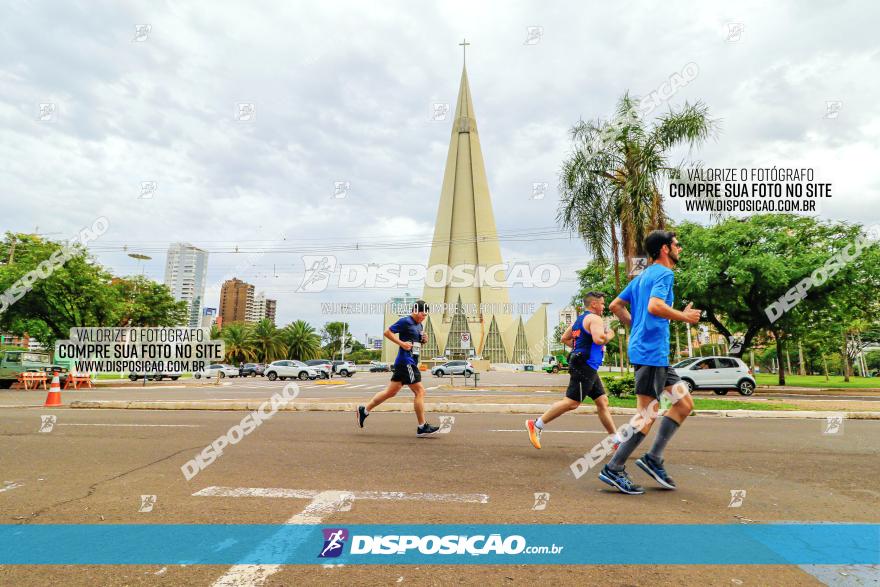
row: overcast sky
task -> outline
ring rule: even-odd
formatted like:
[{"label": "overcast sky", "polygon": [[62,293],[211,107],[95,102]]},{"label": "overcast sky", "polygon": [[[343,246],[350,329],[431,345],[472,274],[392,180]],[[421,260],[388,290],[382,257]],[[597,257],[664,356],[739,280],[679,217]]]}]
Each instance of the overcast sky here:
[{"label": "overcast sky", "polygon": [[[431,239],[452,122],[431,120],[433,103],[455,103],[462,64],[461,38],[468,39],[468,71],[498,230],[507,234],[555,227],[559,165],[571,148],[566,131],[580,118],[608,117],[625,90],[644,96],[692,62],[700,74],[668,101],[674,107],[699,98],[722,123],[720,136],[691,156],[712,167],[812,167],[818,180],[833,183],[833,198],[822,203],[821,217],[868,223],[880,221],[880,103],[880,50],[876,28],[880,11],[875,2],[753,3],[717,6],[703,2],[563,3],[462,2],[448,0],[434,3],[388,2],[239,3],[83,2],[6,2],[0,33],[0,178],[3,200],[0,229],[68,237],[105,215],[111,227],[93,248],[99,260],[118,275],[141,272],[162,281],[167,243],[185,240],[210,250],[207,306],[217,306],[221,280],[235,275],[278,299],[278,325],[303,317],[318,327],[333,316],[322,315],[321,302],[380,302],[405,290],[380,289],[296,294],[304,271],[300,252],[248,255],[242,251],[402,240]],[[515,302],[553,302],[552,317],[575,291],[574,271],[589,261],[582,243],[559,234],[556,239],[502,241],[504,260],[555,263],[562,267],[563,281],[552,289],[511,289]],[[339,263],[427,263],[427,246],[335,252]],[[381,315],[351,317],[356,336],[381,334]],[[253,121],[236,120],[240,103],[256,105]],[[141,267],[120,249],[154,256]],[[333,198],[337,181],[351,182],[346,198]],[[532,199],[532,185],[549,183],[543,200]],[[157,182],[153,197],[141,197],[142,182]],[[46,118],[40,121],[40,104],[53,104]],[[682,219],[676,205],[668,213]]]}]

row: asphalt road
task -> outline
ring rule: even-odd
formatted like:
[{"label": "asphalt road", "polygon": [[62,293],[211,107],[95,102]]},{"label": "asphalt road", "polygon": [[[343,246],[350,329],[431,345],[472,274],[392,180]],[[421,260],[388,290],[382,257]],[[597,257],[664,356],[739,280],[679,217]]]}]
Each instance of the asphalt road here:
[{"label": "asphalt road", "polygon": [[[312,412],[278,413],[189,482],[182,476],[180,465],[242,418],[242,412],[95,410],[0,408],[0,520],[5,524],[85,523],[282,523],[307,506],[308,498],[193,495],[210,487],[467,494],[487,494],[487,503],[378,500],[356,500],[349,511],[336,511],[323,521],[336,524],[405,523],[744,523],[778,521],[820,521],[879,522],[880,421],[845,421],[841,434],[823,435],[823,420],[691,419],[676,437],[666,454],[670,472],[680,485],[675,493],[651,488],[645,496],[630,497],[611,492],[591,472],[576,481],[568,466],[602,437],[594,416],[569,415],[553,423],[544,436],[544,450],[534,450],[521,430],[523,417],[495,414],[456,414],[451,432],[432,439],[415,439],[415,420],[411,414],[378,413],[371,416],[364,431],[356,428],[352,414]],[[564,567],[402,566],[324,567],[283,566],[267,578],[266,585],[335,584],[582,584],[807,585],[846,579],[873,570],[823,568],[727,566],[586,566]],[[144,566],[34,567],[0,566],[0,585],[210,585],[231,572],[228,566]],[[548,492],[551,500],[544,511],[533,511],[535,492]],[[141,495],[156,495],[154,510],[140,513]],[[730,507],[732,490],[747,491],[740,507]],[[51,432],[38,432],[46,414],[57,418]],[[648,480],[632,466],[634,478],[650,487]],[[237,574],[239,584],[250,583]]]}]

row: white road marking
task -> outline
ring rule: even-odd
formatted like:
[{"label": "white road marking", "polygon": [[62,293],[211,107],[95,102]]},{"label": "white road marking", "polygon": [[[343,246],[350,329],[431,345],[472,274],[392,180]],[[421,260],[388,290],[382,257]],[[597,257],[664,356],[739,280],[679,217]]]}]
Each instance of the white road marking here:
[{"label": "white road marking", "polygon": [[8,482],[2,487],[0,487],[0,493],[4,492],[20,487],[24,486],[23,485],[22,483],[12,482]]},{"label": "white road marking", "polygon": [[[324,491],[316,492],[311,501],[302,512],[296,514],[284,523],[286,524],[303,525],[320,524],[324,518],[343,508],[346,504],[350,504],[350,494],[343,491]],[[258,585],[262,585],[267,578],[281,569],[281,565],[276,564],[264,565],[254,565],[234,565],[220,578],[212,586],[217,587],[238,587]],[[269,538],[252,554],[258,555],[262,550],[276,551],[280,548],[287,551],[298,545],[287,542],[279,542]]]},{"label": "white road marking", "polygon": [[356,385],[353,385],[348,388],[353,389],[364,387],[367,385],[365,384],[360,384]]},{"label": "white road marking", "polygon": [[94,426],[117,427],[202,427],[202,425],[167,424],[124,424],[102,423],[59,423],[58,426]]},{"label": "white road marking", "polygon": [[434,390],[439,388],[439,386],[434,386],[430,387],[427,387],[426,390],[431,391],[429,390]]},{"label": "white road marking", "polygon": [[[239,488],[210,486],[193,494],[193,496],[237,497],[259,497],[305,499],[312,499],[304,510],[290,518],[285,524],[299,524],[303,525],[320,524],[324,518],[338,511],[350,511],[352,500],[361,499],[386,500],[419,500],[444,502],[487,503],[490,497],[485,494],[443,494],[376,491],[365,491],[355,492],[330,490],[326,491],[276,488]],[[262,585],[268,577],[280,570],[282,565],[234,565],[220,578],[214,583],[212,587],[238,587]],[[270,538],[260,545],[254,554],[258,554],[262,551],[278,552],[279,548],[289,552],[296,545],[280,544]]]},{"label": "white road marking", "polygon": [[[592,434],[596,434],[609,435],[609,433],[604,431],[588,431],[580,430],[576,431],[566,430],[551,430],[543,429],[542,434],[550,432],[551,433],[569,433]],[[512,430],[502,429],[498,429],[488,430],[491,432],[526,432],[525,428],[521,429]]]},{"label": "white road marking", "polygon": [[[276,488],[241,488],[210,486],[193,494],[193,496],[236,497],[258,497],[304,499],[312,499],[323,492],[315,490],[311,490]],[[355,499],[386,500],[399,500],[410,501],[415,500],[472,503],[488,503],[489,496],[485,494],[453,494],[413,493],[378,491],[349,491],[348,493]]]}]

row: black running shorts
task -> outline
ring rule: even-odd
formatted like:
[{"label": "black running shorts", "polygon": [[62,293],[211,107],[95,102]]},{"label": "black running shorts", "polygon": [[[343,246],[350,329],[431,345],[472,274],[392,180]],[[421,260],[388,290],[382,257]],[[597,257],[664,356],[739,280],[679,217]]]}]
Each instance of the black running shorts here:
[{"label": "black running shorts", "polygon": [[400,382],[406,385],[411,385],[421,382],[421,373],[416,365],[405,364],[401,364],[399,365],[395,365],[391,379],[391,381]]},{"label": "black running shorts", "polygon": [[595,401],[599,397],[605,394],[605,391],[597,371],[585,363],[584,357],[573,354],[569,365],[570,379],[566,393],[566,397],[582,403],[587,396]]},{"label": "black running shorts", "polygon": [[635,394],[640,395],[647,396],[655,398],[659,400],[660,396],[666,387],[670,387],[681,381],[675,370],[668,366],[664,367],[640,365],[634,364],[635,384]]}]

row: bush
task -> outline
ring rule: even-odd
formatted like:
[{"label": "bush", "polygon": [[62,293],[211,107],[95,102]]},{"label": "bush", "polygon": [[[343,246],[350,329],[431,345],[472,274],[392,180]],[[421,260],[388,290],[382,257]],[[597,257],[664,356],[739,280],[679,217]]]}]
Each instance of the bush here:
[{"label": "bush", "polygon": [[618,398],[634,394],[635,381],[633,375],[625,375],[621,377],[616,377],[605,381],[605,386],[608,393],[613,396]]}]

